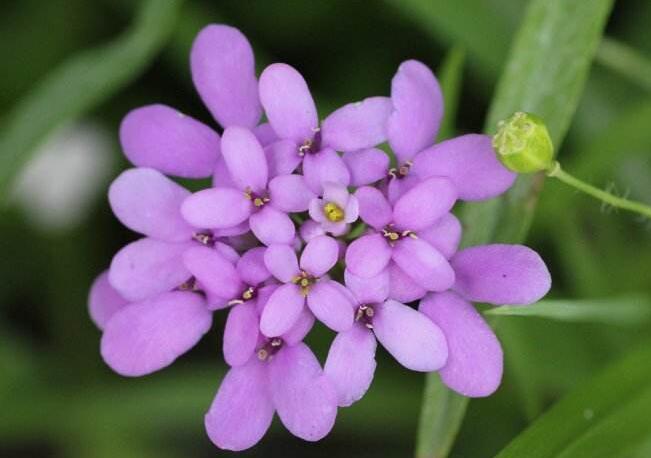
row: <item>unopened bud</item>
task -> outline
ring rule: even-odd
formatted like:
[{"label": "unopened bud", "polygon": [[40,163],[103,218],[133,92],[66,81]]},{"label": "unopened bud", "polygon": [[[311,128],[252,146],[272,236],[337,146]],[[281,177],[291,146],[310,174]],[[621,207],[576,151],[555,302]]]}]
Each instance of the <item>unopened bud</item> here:
[{"label": "unopened bud", "polygon": [[529,113],[517,112],[509,118],[498,123],[498,130],[493,139],[493,146],[497,153],[499,160],[509,169],[518,173],[530,173],[547,170],[553,165],[554,148],[547,129],[542,119],[535,115]]}]

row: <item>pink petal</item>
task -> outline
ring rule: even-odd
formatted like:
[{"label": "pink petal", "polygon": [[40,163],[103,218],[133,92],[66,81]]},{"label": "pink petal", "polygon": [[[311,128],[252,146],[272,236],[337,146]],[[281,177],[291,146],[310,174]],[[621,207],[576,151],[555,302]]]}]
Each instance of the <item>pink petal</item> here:
[{"label": "pink petal", "polygon": [[230,311],[225,325],[223,339],[223,349],[225,361],[231,366],[240,366],[246,363],[251,357],[255,351],[259,336],[258,323],[258,317],[254,301],[249,301],[235,306]]},{"label": "pink petal", "polygon": [[332,238],[324,235],[316,237],[309,241],[303,250],[300,260],[300,268],[317,277],[321,276],[328,272],[336,263],[338,259],[339,248],[337,242]]},{"label": "pink petal", "polygon": [[331,280],[322,280],[312,286],[307,298],[307,303],[310,309],[317,319],[333,330],[338,332],[347,330],[352,326],[354,317],[353,307],[349,296],[341,292],[340,288],[333,285],[335,282]]},{"label": "pink petal", "polygon": [[311,311],[306,307],[304,306],[299,317],[290,330],[285,333],[281,336],[284,342],[288,345],[294,345],[302,341],[312,328],[315,322],[315,318]]},{"label": "pink petal", "polygon": [[234,264],[222,256],[217,250],[204,246],[196,246],[186,250],[183,257],[183,263],[204,289],[217,296],[229,299],[239,298],[240,294],[245,287],[238,274]]},{"label": "pink petal", "polygon": [[456,191],[451,181],[443,177],[432,177],[420,183],[400,197],[394,206],[393,213],[393,219],[398,229],[416,231],[429,227],[452,208],[456,200]]},{"label": "pink petal", "polygon": [[278,141],[278,138],[272,127],[269,123],[261,123],[253,128],[252,131],[261,145],[264,147]]},{"label": "pink petal", "polygon": [[527,247],[520,245],[493,244],[468,248],[460,251],[452,258],[451,263],[456,275],[454,290],[470,301],[483,302],[499,305],[505,304],[518,305],[528,305],[544,297],[551,287],[551,276],[544,262],[536,252]]},{"label": "pink petal", "polygon": [[143,238],[125,246],[115,255],[111,263],[109,274],[109,280],[112,286],[126,299],[130,301],[139,301],[173,289],[179,286],[190,278],[191,274],[183,264],[183,253],[194,244],[188,243],[169,243],[147,238]]},{"label": "pink petal", "polygon": [[267,186],[268,176],[266,157],[263,149],[251,131],[245,128],[234,126],[225,129],[222,138],[222,154],[230,174],[234,182],[239,189],[244,190],[250,189],[255,192],[259,193],[265,190]]},{"label": "pink petal", "polygon": [[299,144],[308,139],[312,139],[314,135],[314,129],[318,127],[318,119],[315,105],[308,87],[305,81],[299,72],[287,64],[276,63],[267,67],[260,76],[259,87],[259,95],[267,117],[275,132],[280,138],[292,140]]},{"label": "pink petal", "polygon": [[337,395],[334,387],[329,379],[322,375],[322,371],[316,358],[306,345],[300,343],[293,346],[288,346],[281,349],[269,363],[269,386],[274,405],[282,422],[292,434],[305,440],[316,441],[327,435],[334,425],[337,411]]},{"label": "pink petal", "polygon": [[94,281],[91,287],[88,300],[89,313],[96,326],[102,331],[106,324],[113,315],[127,305],[128,301],[119,294],[111,285],[108,278],[108,269],[99,275]]},{"label": "pink petal", "polygon": [[408,237],[401,240],[394,246],[392,258],[401,269],[419,285],[424,288],[431,291],[442,291],[448,289],[454,284],[455,278],[455,273],[448,262],[443,255],[425,241],[418,239],[413,239]]},{"label": "pink petal", "polygon": [[388,297],[389,297],[403,303],[408,303],[420,299],[427,293],[426,289],[419,285],[394,262],[391,262],[388,267],[387,270],[389,274],[389,287],[390,291]]},{"label": "pink petal", "polygon": [[363,149],[365,150],[344,153],[343,160],[349,170],[351,177],[350,185],[355,186],[362,186],[371,184],[386,177],[389,169],[389,156],[381,150],[376,148]]},{"label": "pink petal", "polygon": [[445,365],[448,356],[448,352],[445,337],[439,328],[425,315],[405,305],[393,300],[389,300],[382,304],[375,306],[375,314],[373,318],[373,329],[378,340],[395,359],[406,368],[416,371],[427,372],[438,370]]},{"label": "pink petal", "polygon": [[302,161],[302,157],[298,153],[298,146],[293,140],[278,140],[265,147],[265,154],[267,158],[269,173],[269,177],[273,177],[281,175],[287,175],[293,173]]},{"label": "pink petal", "polygon": [[271,274],[267,268],[264,259],[266,251],[265,247],[257,247],[246,251],[238,261],[236,266],[237,272],[242,281],[248,285],[253,286],[261,284],[270,278]]},{"label": "pink petal", "polygon": [[460,221],[451,213],[447,213],[440,218],[430,227],[418,231],[418,237],[428,243],[439,251],[447,259],[451,258],[457,250],[461,239],[462,229]]},{"label": "pink petal", "polygon": [[384,237],[380,234],[372,234],[363,236],[353,241],[349,246],[347,250],[345,259],[347,268],[355,275],[366,278],[373,277],[381,273],[386,267],[392,255],[392,250]]},{"label": "pink petal", "polygon": [[389,273],[387,268],[379,274],[373,277],[367,278],[360,277],[355,275],[346,269],[344,273],[346,287],[348,288],[355,298],[358,304],[371,304],[384,302],[389,296]]},{"label": "pink petal", "polygon": [[378,230],[382,229],[391,222],[392,216],[392,210],[391,206],[379,189],[367,186],[359,188],[354,194],[358,201],[360,218],[366,223]]},{"label": "pink petal", "polygon": [[440,87],[434,75],[424,64],[414,60],[410,60],[402,63],[392,81],[391,99],[395,108],[388,121],[387,128],[389,142],[398,159],[398,163],[404,163],[424,148],[433,144],[438,131],[443,113],[443,99]]},{"label": "pink petal", "polygon": [[274,207],[287,213],[294,212],[302,212],[307,210],[310,202],[315,196],[306,185],[304,178],[300,175],[281,175],[272,179],[269,184],[269,188],[271,203]]},{"label": "pink petal", "polygon": [[198,294],[187,292],[169,292],[148,300],[131,304],[118,311],[107,323],[101,342],[101,353],[104,360],[114,371],[125,376],[139,376],[148,374],[168,366],[178,357],[193,347],[210,328],[212,319],[211,314],[206,308],[204,300]]},{"label": "pink petal", "polygon": [[324,368],[324,373],[333,383],[338,393],[338,405],[342,407],[348,406],[361,399],[368,389],[372,381],[376,367],[375,354],[377,344],[374,334],[363,326],[355,325],[347,331],[337,334],[330,348]]},{"label": "pink petal", "polygon": [[220,150],[220,136],[206,125],[165,105],[150,105],[133,110],[124,118],[120,127],[120,141],[125,154],[131,163],[138,167],[150,167],[166,174],[189,178],[202,178],[211,176]]},{"label": "pink petal", "polygon": [[205,427],[211,441],[218,447],[225,450],[240,451],[250,448],[260,441],[270,426],[274,415],[274,409],[270,394],[267,387],[268,381],[266,364],[255,358],[251,358],[247,365],[231,368],[226,374],[205,418]]},{"label": "pink petal", "polygon": [[251,213],[252,209],[252,203],[246,197],[242,191],[230,188],[212,188],[199,191],[186,198],[181,207],[181,213],[186,220],[195,227],[221,229],[231,228],[245,222]]},{"label": "pink petal", "polygon": [[209,25],[200,31],[192,46],[190,59],[193,82],[202,99],[216,120],[224,127],[235,125],[252,128],[257,124],[262,110],[259,102],[253,52],[245,36],[237,29],[223,25]]},{"label": "pink petal", "polygon": [[498,160],[492,146],[490,137],[486,135],[468,134],[442,142],[420,153],[414,158],[412,172],[423,178],[435,176],[444,176],[449,178],[454,184],[460,199],[473,201],[489,199],[505,192],[515,182],[516,174],[506,169]]},{"label": "pink petal", "polygon": [[322,144],[338,151],[354,151],[375,146],[386,141],[386,122],[393,109],[391,99],[384,97],[371,97],[359,102],[347,104],[331,114],[322,122]]},{"label": "pink petal", "polygon": [[191,193],[156,170],[145,168],[137,168],[125,171],[112,183],[109,189],[109,202],[114,213],[121,222],[130,229],[156,239],[173,242],[189,240],[195,230],[181,217],[180,207],[184,199]]},{"label": "pink petal", "polygon": [[295,252],[291,246],[287,245],[271,245],[266,250],[264,256],[265,265],[272,275],[282,282],[286,283],[291,281],[299,272],[298,260]]},{"label": "pink petal", "polygon": [[295,228],[294,224],[287,214],[274,208],[274,207],[267,205],[256,213],[252,214],[249,219],[250,228],[258,240],[268,246],[274,244],[288,244],[292,243],[295,237]]},{"label": "pink petal", "polygon": [[323,191],[323,183],[335,183],[344,186],[348,186],[350,182],[350,174],[342,158],[332,149],[326,148],[317,153],[306,155],[303,160],[303,173],[308,186],[316,195],[321,195]]},{"label": "pink petal", "polygon": [[441,380],[449,387],[465,396],[474,397],[485,397],[496,391],[500,384],[503,370],[503,356],[500,343],[490,327],[472,305],[451,292],[430,294],[421,302],[419,309],[441,328],[446,337],[449,353],[446,365],[440,370]]},{"label": "pink petal", "polygon": [[298,320],[304,307],[305,300],[298,286],[290,283],[278,287],[270,296],[262,312],[260,323],[260,330],[266,337],[274,337],[282,335],[290,330]]}]

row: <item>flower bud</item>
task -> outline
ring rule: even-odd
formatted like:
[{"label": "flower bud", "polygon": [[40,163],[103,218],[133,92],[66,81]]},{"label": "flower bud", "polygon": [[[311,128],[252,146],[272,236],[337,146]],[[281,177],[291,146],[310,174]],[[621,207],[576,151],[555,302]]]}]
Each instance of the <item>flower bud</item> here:
[{"label": "flower bud", "polygon": [[518,173],[529,173],[547,170],[553,165],[554,148],[547,129],[542,119],[535,115],[523,112],[517,112],[507,119],[498,123],[498,132],[494,135],[492,144],[497,153],[499,160],[509,169]]}]

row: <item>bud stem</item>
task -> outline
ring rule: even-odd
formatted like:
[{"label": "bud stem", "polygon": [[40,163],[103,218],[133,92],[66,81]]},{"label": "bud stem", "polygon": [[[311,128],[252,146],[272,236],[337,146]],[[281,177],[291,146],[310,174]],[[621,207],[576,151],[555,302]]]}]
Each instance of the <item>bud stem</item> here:
[{"label": "bud stem", "polygon": [[561,167],[559,161],[555,161],[548,170],[547,175],[558,179],[564,183],[598,199],[614,207],[623,209],[643,215],[651,219],[651,206],[619,197],[582,181],[564,171]]}]

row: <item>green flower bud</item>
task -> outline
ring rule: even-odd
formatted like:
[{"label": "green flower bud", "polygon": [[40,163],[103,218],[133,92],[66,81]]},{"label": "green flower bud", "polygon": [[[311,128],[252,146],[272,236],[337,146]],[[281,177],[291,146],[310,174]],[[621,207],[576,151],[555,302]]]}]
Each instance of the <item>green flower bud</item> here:
[{"label": "green flower bud", "polygon": [[492,144],[497,153],[500,160],[508,169],[518,173],[529,173],[547,170],[553,165],[554,148],[547,129],[542,119],[535,115],[523,112],[517,112],[507,119],[498,123],[498,130],[493,139]]}]

